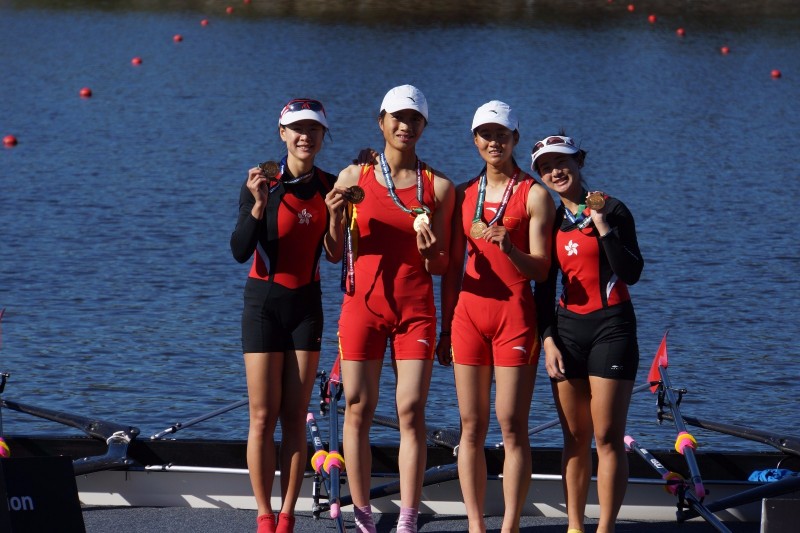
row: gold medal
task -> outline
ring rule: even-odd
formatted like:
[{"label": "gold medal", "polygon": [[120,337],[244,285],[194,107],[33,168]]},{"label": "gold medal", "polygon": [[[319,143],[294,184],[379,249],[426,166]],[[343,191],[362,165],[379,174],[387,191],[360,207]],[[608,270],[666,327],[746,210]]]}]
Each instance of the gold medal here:
[{"label": "gold medal", "polygon": [[603,192],[592,192],[587,195],[586,200],[586,206],[593,210],[599,210],[603,208],[605,204],[605,200]]},{"label": "gold medal", "polygon": [[270,179],[274,178],[278,173],[280,169],[279,165],[274,161],[267,161],[258,165],[258,167],[267,178]]},{"label": "gold medal", "polygon": [[365,196],[364,189],[357,185],[349,187],[343,192],[343,197],[348,201],[353,204],[357,204],[364,200]]},{"label": "gold medal", "polygon": [[472,223],[470,230],[470,236],[474,239],[481,238],[483,234],[488,228],[487,224],[481,221],[477,221]]},{"label": "gold medal", "polygon": [[428,215],[424,213],[421,213],[416,216],[413,223],[413,227],[416,232],[422,231],[423,225],[429,225],[430,221]]}]

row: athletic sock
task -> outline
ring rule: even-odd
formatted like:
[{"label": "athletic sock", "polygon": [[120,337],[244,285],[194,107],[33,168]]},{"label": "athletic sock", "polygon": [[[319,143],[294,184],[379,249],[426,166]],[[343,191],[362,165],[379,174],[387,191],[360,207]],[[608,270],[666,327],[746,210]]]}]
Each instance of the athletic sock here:
[{"label": "athletic sock", "polygon": [[257,533],[276,533],[276,518],[273,513],[270,513],[257,516]]},{"label": "athletic sock", "polygon": [[280,513],[278,519],[277,523],[277,527],[275,530],[276,533],[294,533],[295,516],[284,513]]},{"label": "athletic sock", "polygon": [[417,533],[417,524],[418,510],[414,508],[401,507],[397,525],[396,533]]},{"label": "athletic sock", "polygon": [[360,533],[376,533],[376,528],[374,524],[372,513],[370,505],[362,507],[355,507],[354,510],[356,530]]}]

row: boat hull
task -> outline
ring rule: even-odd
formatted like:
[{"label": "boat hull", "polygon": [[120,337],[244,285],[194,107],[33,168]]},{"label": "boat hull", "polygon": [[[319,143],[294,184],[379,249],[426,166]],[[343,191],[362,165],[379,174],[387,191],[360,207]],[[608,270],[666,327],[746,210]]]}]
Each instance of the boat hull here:
[{"label": "boat hull", "polygon": [[[130,443],[128,454],[134,464],[127,468],[100,471],[76,476],[80,500],[84,505],[179,507],[256,509],[245,461],[245,441],[177,440],[134,441]],[[776,452],[732,453],[698,453],[697,458],[709,494],[705,500],[707,504],[761,485],[746,480],[751,471],[778,467],[798,469],[797,459]],[[624,520],[675,520],[677,498],[664,490],[664,484],[643,461],[631,454],[629,487],[619,517]],[[533,476],[523,510],[525,516],[566,517],[560,473],[560,450],[556,448],[537,448],[532,450]],[[439,468],[436,482],[424,487],[420,512],[448,515],[466,515],[451,452],[440,447],[429,447],[427,468]],[[75,459],[105,453],[103,443],[91,438],[64,438],[31,437],[7,439],[15,456],[67,455]],[[502,515],[502,449],[486,449],[489,476],[487,490],[486,515]],[[373,487],[397,480],[397,446],[393,444],[373,445]],[[756,522],[760,520],[761,500],[715,513],[723,520]],[[666,468],[686,476],[683,458],[673,451],[651,451]],[[372,499],[374,511],[398,513],[400,504],[398,494]],[[297,507],[299,511],[312,511],[312,473],[308,471]],[[600,516],[594,477],[585,514],[591,519]],[[279,483],[275,482],[272,505],[280,505]],[[346,513],[353,508],[346,506],[342,508]]]}]

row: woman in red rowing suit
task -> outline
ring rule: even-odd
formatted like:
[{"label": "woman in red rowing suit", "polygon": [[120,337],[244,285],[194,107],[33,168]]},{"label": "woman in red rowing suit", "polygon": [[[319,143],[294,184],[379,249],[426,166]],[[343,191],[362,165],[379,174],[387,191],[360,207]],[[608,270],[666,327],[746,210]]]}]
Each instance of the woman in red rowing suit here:
[{"label": "woman in red rowing suit", "polygon": [[[323,324],[319,269],[319,261],[323,245],[329,258],[342,256],[336,231],[331,231],[329,214],[325,200],[336,178],[314,166],[315,155],[320,151],[328,125],[323,105],[316,100],[296,99],[286,104],[279,115],[279,134],[288,152],[279,164],[264,164],[250,169],[241,190],[238,220],[230,242],[232,252],[237,261],[244,262],[252,258],[252,265],[245,287],[242,320],[242,340],[249,400],[250,422],[247,451],[247,461],[258,510],[258,533],[291,532],[294,525],[294,511],[306,465],[307,445],[305,419],[318,365]],[[274,478],[276,450],[273,435],[279,419],[282,433],[279,463],[283,502],[277,522],[270,500]]]},{"label": "woman in red rowing suit", "polygon": [[469,520],[469,532],[484,532],[486,528],[483,517],[486,492],[486,467],[484,447],[489,424],[492,380],[496,380],[495,411],[502,432],[504,448],[503,489],[505,508],[502,531],[518,531],[520,516],[531,478],[531,457],[528,431],[528,420],[540,348],[534,302],[530,279],[544,281],[550,266],[550,241],[554,207],[553,201],[546,189],[518,167],[513,157],[513,149],[519,141],[519,124],[508,104],[495,100],[478,107],[472,125],[474,144],[486,165],[478,176],[458,186],[452,236],[450,265],[442,283],[442,330],[437,353],[441,364],[453,363],[462,430],[458,458],[459,477]]},{"label": "woman in red rowing suit", "polygon": [[[428,121],[428,106],[423,93],[409,84],[390,89],[382,102],[378,123],[386,142],[377,164],[351,165],[340,173],[329,207],[343,223],[345,242],[343,287],[345,294],[339,324],[341,367],[346,399],[343,438],[349,485],[355,508],[355,519],[359,531],[375,531],[369,499],[371,464],[369,432],[379,398],[379,384],[385,350],[389,343],[397,381],[395,398],[400,427],[399,463],[401,508],[397,531],[403,533],[415,531],[426,458],[425,406],[431,377],[436,331],[432,274],[442,274],[447,266],[454,191],[451,181],[417,158],[416,147]],[[364,199],[359,203],[345,202],[346,194],[354,185],[363,189]]]},{"label": "woman in red rowing suit", "polygon": [[[626,419],[639,359],[635,316],[627,286],[638,282],[644,263],[638,245],[633,216],[623,203],[600,192],[588,192],[581,176],[586,152],[577,147],[574,141],[562,133],[537,141],[532,150],[532,169],[538,173],[543,183],[560,197],[561,203],[556,212],[552,267],[547,282],[536,286],[537,310],[548,372],[564,436],[562,471],[569,521],[569,533],[582,533],[585,508],[592,469],[591,444],[593,436],[598,458],[597,479],[600,514],[597,533],[613,533],[617,515],[626,491],[628,470],[624,441]],[[562,277],[562,292],[554,313],[555,289],[559,269]]]}]

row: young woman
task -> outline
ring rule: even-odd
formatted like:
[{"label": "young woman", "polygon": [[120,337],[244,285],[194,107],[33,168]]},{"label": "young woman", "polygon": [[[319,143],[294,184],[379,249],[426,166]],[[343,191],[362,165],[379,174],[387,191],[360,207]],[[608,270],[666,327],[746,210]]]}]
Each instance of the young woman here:
[{"label": "young woman", "polygon": [[531,457],[528,433],[528,419],[540,349],[531,280],[545,281],[550,267],[550,240],[555,209],[548,191],[520,169],[513,158],[513,150],[519,141],[518,121],[508,104],[494,100],[476,109],[472,125],[474,143],[485,165],[479,176],[457,187],[450,265],[442,283],[442,329],[437,353],[441,364],[453,363],[461,423],[461,435],[458,458],[459,478],[468,516],[470,532],[485,532],[484,514],[487,476],[484,448],[489,423],[492,380],[496,381],[495,411],[502,432],[504,448],[503,489],[505,508],[502,532],[519,531],[519,522],[531,475]]},{"label": "young woman", "polygon": [[[570,533],[581,533],[592,466],[591,443],[594,436],[598,459],[597,479],[600,516],[597,533],[612,533],[627,486],[628,466],[624,443],[626,418],[639,359],[635,316],[627,286],[638,282],[644,264],[638,245],[633,217],[622,202],[600,192],[588,192],[581,175],[586,153],[577,147],[572,139],[562,134],[548,137],[533,145],[532,169],[538,173],[543,183],[560,197],[555,223],[553,266],[546,283],[536,287],[537,305],[548,373],[564,436],[562,467]],[[554,313],[555,286],[559,269],[562,277],[562,294]]]},{"label": "young woman", "polygon": [[[248,392],[250,421],[247,451],[247,461],[258,510],[258,533],[292,532],[294,524],[294,510],[306,467],[307,445],[305,419],[318,365],[323,324],[319,270],[319,261],[323,245],[330,259],[341,256],[341,231],[333,230],[325,199],[336,178],[314,166],[315,155],[320,151],[328,125],[323,105],[316,100],[296,99],[286,104],[280,113],[279,134],[288,152],[278,164],[271,162],[251,168],[240,192],[239,215],[230,243],[234,258],[241,263],[254,259],[244,290],[244,308],[242,316],[242,340]],[[282,437],[279,460],[282,504],[277,522],[271,503],[276,453],[273,435],[280,419]]]},{"label": "young woman", "polygon": [[[341,367],[346,399],[343,438],[350,492],[354,501],[356,525],[359,531],[375,531],[369,499],[371,460],[369,433],[379,396],[379,383],[387,341],[390,346],[397,380],[395,399],[400,428],[400,452],[401,511],[397,529],[398,533],[415,532],[426,458],[425,406],[431,377],[436,331],[432,274],[443,274],[447,266],[454,193],[452,184],[446,177],[418,159],[415,149],[428,121],[428,105],[423,93],[413,86],[403,85],[390,90],[382,101],[378,122],[386,143],[377,164],[351,165],[341,172],[329,206],[332,212],[339,210],[338,219],[345,219],[344,298],[339,324]],[[359,203],[349,201],[344,211],[345,198],[354,185],[360,187],[364,199]]]}]

